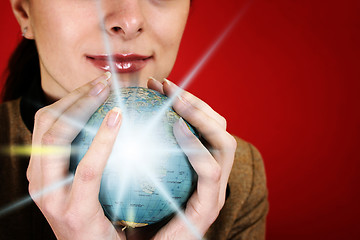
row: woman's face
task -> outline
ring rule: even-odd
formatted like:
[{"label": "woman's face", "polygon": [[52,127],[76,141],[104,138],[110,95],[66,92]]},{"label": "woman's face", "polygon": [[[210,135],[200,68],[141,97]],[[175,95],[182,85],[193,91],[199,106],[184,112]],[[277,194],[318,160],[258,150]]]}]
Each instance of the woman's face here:
[{"label": "woman's face", "polygon": [[108,57],[109,52],[114,61],[114,65],[118,78],[124,86],[146,86],[147,79],[151,76],[160,79],[167,77],[173,67],[188,15],[190,0],[28,0],[28,29],[26,37],[35,39],[39,54],[43,89],[48,96],[55,99],[61,98],[71,91],[91,80],[110,68]]}]

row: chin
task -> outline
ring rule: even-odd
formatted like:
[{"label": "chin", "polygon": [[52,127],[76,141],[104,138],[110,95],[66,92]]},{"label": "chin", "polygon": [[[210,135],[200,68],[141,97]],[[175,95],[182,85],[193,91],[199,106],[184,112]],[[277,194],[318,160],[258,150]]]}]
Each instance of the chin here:
[{"label": "chin", "polygon": [[[116,75],[112,77],[112,81],[117,81],[118,83],[118,87],[147,87],[147,83],[148,79],[150,76],[145,76],[145,74],[136,73],[132,73],[130,74],[114,74]],[[113,85],[115,87],[116,87],[114,83]]]}]

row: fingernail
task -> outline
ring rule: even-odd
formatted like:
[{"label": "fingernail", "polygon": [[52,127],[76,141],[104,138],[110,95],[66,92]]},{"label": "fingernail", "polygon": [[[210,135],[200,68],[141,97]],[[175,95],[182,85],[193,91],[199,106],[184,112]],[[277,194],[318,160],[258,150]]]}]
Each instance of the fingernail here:
[{"label": "fingernail", "polygon": [[164,79],[163,84],[167,83],[169,85],[173,85],[173,83],[171,83],[168,79],[164,78],[163,81]]},{"label": "fingernail", "polygon": [[179,95],[177,97],[179,100],[181,102],[185,105],[189,105],[190,104],[183,96]]},{"label": "fingernail", "polygon": [[106,76],[106,80],[109,80],[110,79],[112,75],[110,71],[108,71],[103,74]]},{"label": "fingernail", "polygon": [[106,81],[109,82],[109,78],[110,79],[112,75],[111,72],[108,71],[106,72],[102,75],[90,83],[93,85],[97,85],[96,84],[102,81]]},{"label": "fingernail", "polygon": [[159,80],[151,76],[149,77],[149,81],[150,79],[160,83],[163,84],[164,84],[165,79],[160,80],[162,79]]},{"label": "fingernail", "polygon": [[185,132],[183,133],[188,134],[190,129],[189,128],[188,126],[182,117],[180,117],[179,120],[180,125],[182,132]]},{"label": "fingernail", "polygon": [[102,80],[100,81],[90,90],[89,95],[92,96],[96,96],[100,94],[106,87],[108,84],[108,82],[106,80]]},{"label": "fingernail", "polygon": [[115,107],[110,111],[107,121],[107,125],[110,127],[114,127],[118,125],[120,121],[121,109],[117,107]]}]

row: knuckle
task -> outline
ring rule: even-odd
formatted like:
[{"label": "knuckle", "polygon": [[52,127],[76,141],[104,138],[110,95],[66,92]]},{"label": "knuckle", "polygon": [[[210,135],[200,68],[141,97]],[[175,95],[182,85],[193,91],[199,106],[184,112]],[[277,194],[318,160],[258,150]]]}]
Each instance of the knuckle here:
[{"label": "knuckle", "polygon": [[39,109],[35,114],[35,120],[37,120],[41,119],[45,116],[47,111],[46,107]]},{"label": "knuckle", "polygon": [[213,208],[209,209],[209,210],[206,215],[207,215],[207,225],[209,225],[209,226],[215,222],[218,217],[218,216],[220,212],[221,211],[217,208]]},{"label": "knuckle", "polygon": [[[80,86],[79,88],[76,88],[75,91],[74,89],[72,93],[76,95],[80,95],[83,94],[83,90]],[[88,89],[87,87],[86,90]]]},{"label": "knuckle", "polygon": [[45,216],[46,215],[48,217],[53,216],[57,216],[56,211],[56,207],[52,201],[46,201],[46,200],[45,198],[43,202],[42,200],[41,207],[41,209]]},{"label": "knuckle", "polygon": [[227,121],[225,117],[221,116],[220,115],[220,119],[219,122],[220,120],[220,124],[225,130],[227,127]]},{"label": "knuckle", "polygon": [[49,122],[53,117],[52,113],[51,115],[47,107],[44,107],[37,111],[35,114],[34,120],[36,125],[40,126],[44,126],[48,125]]},{"label": "knuckle", "polygon": [[28,166],[26,173],[26,177],[29,183],[29,187],[32,179],[33,174],[32,176],[32,169],[29,167]]},{"label": "knuckle", "polygon": [[42,139],[42,144],[45,145],[66,145],[70,143],[71,143],[71,134],[71,130],[65,126],[59,125],[60,126],[50,128],[43,136]]},{"label": "knuckle", "polygon": [[34,181],[33,176],[33,171],[32,171],[28,169],[26,173],[27,178],[29,183],[28,186],[28,192],[30,196],[33,200],[35,202],[37,202],[36,195],[35,197],[36,192],[38,189],[38,188],[35,183],[37,181]]},{"label": "knuckle", "polygon": [[225,203],[226,196],[224,195],[222,196],[220,196],[219,203],[218,202],[219,208],[220,209],[222,209],[224,207]]},{"label": "knuckle", "polygon": [[220,211],[218,210],[214,211],[213,211],[212,217],[211,215],[210,218],[211,223],[215,222],[219,215]]},{"label": "knuckle", "polygon": [[86,165],[81,165],[81,163],[80,163],[76,171],[76,173],[81,181],[85,182],[89,182],[95,179],[100,175],[93,167]]},{"label": "knuckle", "polygon": [[108,235],[109,231],[111,231],[111,230],[113,226],[114,225],[109,225],[106,221],[102,221],[102,222],[98,224],[99,232],[100,232],[102,236],[104,236]]},{"label": "knuckle", "polygon": [[33,184],[30,182],[28,186],[28,191],[31,198],[36,202],[36,199],[33,198],[33,195],[35,191]]},{"label": "knuckle", "polygon": [[214,182],[219,182],[221,178],[222,174],[222,170],[221,166],[217,163],[216,163],[212,165],[210,169],[210,173],[209,175],[210,179]]},{"label": "knuckle", "polygon": [[56,133],[55,135],[54,131],[50,130],[46,132],[43,136],[41,141],[42,145],[52,145],[56,143],[56,138],[57,140]]},{"label": "knuckle", "polygon": [[214,212],[210,215],[209,220],[210,222],[209,223],[211,224],[215,222],[219,214],[219,210],[215,210],[217,211],[212,211]]},{"label": "knuckle", "polygon": [[72,230],[72,231],[77,232],[82,228],[84,219],[83,219],[75,214],[74,213],[74,212],[69,210],[65,212],[63,218],[63,224]]},{"label": "knuckle", "polygon": [[222,151],[225,153],[231,153],[235,152],[235,151],[237,147],[237,142],[235,138],[230,134],[227,132],[226,131],[226,135],[223,136],[223,140],[221,145],[220,148],[224,150]]},{"label": "knuckle", "polygon": [[231,135],[229,133],[229,147],[234,151],[236,150],[237,146],[237,142],[235,138]]}]

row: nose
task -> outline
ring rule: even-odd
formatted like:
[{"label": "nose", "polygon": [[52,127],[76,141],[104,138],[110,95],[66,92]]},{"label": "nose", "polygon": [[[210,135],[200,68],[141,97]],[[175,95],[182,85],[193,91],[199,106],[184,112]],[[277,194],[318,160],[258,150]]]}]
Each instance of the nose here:
[{"label": "nose", "polygon": [[126,40],[133,39],[139,35],[143,32],[144,24],[144,16],[140,5],[139,5],[137,0],[125,0],[121,1],[111,1],[113,4],[106,6],[107,9],[104,19],[105,30],[112,36],[119,36]]}]

